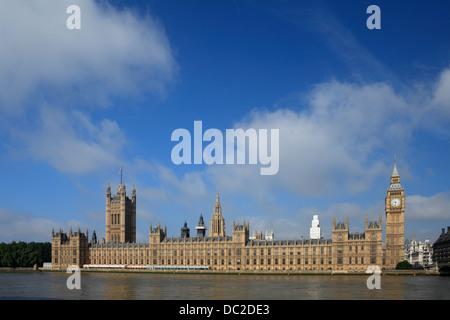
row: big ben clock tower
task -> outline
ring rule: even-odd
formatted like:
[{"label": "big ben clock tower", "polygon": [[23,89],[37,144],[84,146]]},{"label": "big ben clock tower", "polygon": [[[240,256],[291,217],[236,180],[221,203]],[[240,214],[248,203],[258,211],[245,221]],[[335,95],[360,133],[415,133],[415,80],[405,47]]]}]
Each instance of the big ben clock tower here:
[{"label": "big ben clock tower", "polygon": [[404,190],[400,183],[400,177],[396,165],[396,158],[394,161],[394,168],[390,180],[390,185],[387,191],[385,201],[386,223],[386,236],[385,259],[385,269],[394,269],[398,262],[405,260],[404,247],[404,223],[405,201],[405,197]]}]

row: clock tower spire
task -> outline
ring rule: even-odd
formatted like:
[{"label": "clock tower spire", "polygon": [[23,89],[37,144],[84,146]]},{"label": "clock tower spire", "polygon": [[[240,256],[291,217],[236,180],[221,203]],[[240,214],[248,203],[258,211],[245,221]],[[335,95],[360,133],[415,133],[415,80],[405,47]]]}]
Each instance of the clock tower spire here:
[{"label": "clock tower spire", "polygon": [[398,262],[404,261],[404,224],[405,202],[405,195],[404,190],[400,182],[400,176],[397,169],[396,156],[394,159],[394,167],[390,179],[390,184],[387,190],[385,201],[386,222],[385,263],[385,269],[394,269]]}]

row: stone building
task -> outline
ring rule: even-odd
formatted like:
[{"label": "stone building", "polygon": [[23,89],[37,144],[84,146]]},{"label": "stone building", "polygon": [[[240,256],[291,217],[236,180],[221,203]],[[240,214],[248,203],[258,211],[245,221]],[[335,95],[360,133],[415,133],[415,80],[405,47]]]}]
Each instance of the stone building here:
[{"label": "stone building", "polygon": [[400,177],[396,165],[396,160],[394,160],[394,168],[391,175],[390,184],[385,199],[386,224],[385,263],[385,268],[390,269],[394,269],[398,262],[404,261],[404,224],[405,202],[405,195],[403,187],[400,183]]},{"label": "stone building", "polygon": [[131,200],[128,196],[127,198],[125,184],[123,181],[118,189],[117,194],[113,197],[111,197],[111,189],[108,182],[106,197],[106,242],[127,242],[131,243],[136,242],[136,191],[133,185]]},{"label": "stone building", "polygon": [[66,268],[71,265],[81,266],[90,262],[89,251],[90,244],[88,240],[88,232],[86,229],[86,233],[82,233],[78,227],[78,232],[73,232],[71,228],[66,234],[61,229],[56,233],[52,229],[52,268]]},{"label": "stone building", "polygon": [[136,191],[133,186],[132,199],[127,199],[124,183],[118,188],[117,195],[111,198],[111,190],[108,182],[106,194],[106,239],[99,241],[94,236],[88,242],[88,235],[79,232],[65,234],[61,231],[52,235],[52,267],[64,269],[73,264],[80,266],[89,265],[108,267],[151,267],[165,268],[172,267],[183,268],[201,266],[214,270],[315,270],[358,271],[363,272],[372,264],[384,269],[395,268],[397,263],[404,260],[403,241],[405,197],[395,163],[385,200],[386,226],[386,248],[382,243],[382,216],[376,222],[365,218],[365,228],[363,233],[351,233],[348,216],[343,223],[333,218],[331,239],[314,236],[309,239],[295,239],[275,240],[272,233],[263,238],[261,232],[250,238],[250,221],[233,221],[230,235],[226,235],[225,220],[223,214],[218,191],[213,209],[208,237],[202,214],[196,227],[197,235],[192,237],[186,223],[181,229],[180,237],[169,237],[166,226],[150,225],[148,243],[136,243]]},{"label": "stone building", "polygon": [[450,226],[447,226],[447,233],[443,227],[440,235],[433,245],[433,260],[436,266],[442,274],[450,274]]},{"label": "stone building", "polygon": [[405,239],[405,260],[409,262],[414,268],[421,267],[428,268],[433,265],[433,261],[432,257],[433,253],[433,245],[428,238],[423,242],[417,240],[414,235],[411,240]]}]

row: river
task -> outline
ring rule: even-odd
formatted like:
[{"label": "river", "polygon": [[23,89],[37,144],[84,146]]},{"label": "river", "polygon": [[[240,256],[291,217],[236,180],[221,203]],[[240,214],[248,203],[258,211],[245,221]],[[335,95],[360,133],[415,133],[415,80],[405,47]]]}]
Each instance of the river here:
[{"label": "river", "polygon": [[0,272],[0,299],[49,300],[55,299],[74,300],[231,300],[372,300],[450,300],[450,277],[436,276],[403,276],[385,275],[380,277],[380,289],[368,289],[366,282],[369,276],[361,275],[231,275],[197,274],[161,274],[139,273],[112,273],[82,272],[79,279],[80,289],[68,289],[66,282],[70,274],[62,272]]}]

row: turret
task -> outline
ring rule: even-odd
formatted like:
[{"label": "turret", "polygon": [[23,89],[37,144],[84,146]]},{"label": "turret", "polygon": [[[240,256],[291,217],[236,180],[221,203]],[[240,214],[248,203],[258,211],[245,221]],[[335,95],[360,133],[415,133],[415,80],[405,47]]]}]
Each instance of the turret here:
[{"label": "turret", "polygon": [[232,238],[233,236],[233,241],[238,242],[247,242],[249,239],[249,222],[246,223],[244,218],[243,224],[239,224],[239,220],[236,224],[234,220],[233,223],[233,233]]},{"label": "turret", "polygon": [[199,221],[196,227],[197,233],[197,237],[200,238],[205,238],[206,236],[206,229],[207,229],[204,222],[202,214],[200,215]]},{"label": "turret", "polygon": [[189,238],[190,236],[190,230],[187,226],[187,222],[185,220],[184,225],[181,229],[181,238]]}]

